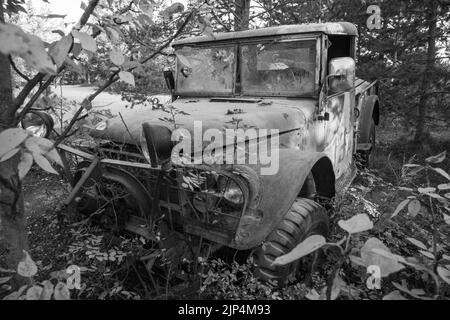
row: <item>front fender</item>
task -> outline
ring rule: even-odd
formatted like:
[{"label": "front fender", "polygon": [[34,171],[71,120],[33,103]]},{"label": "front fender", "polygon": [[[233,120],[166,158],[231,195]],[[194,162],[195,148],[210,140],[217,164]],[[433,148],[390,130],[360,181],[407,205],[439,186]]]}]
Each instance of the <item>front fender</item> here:
[{"label": "front fender", "polygon": [[[84,171],[83,168],[87,168],[90,164],[89,162],[81,162],[75,175],[74,183],[75,182],[74,190],[78,190],[81,189],[82,185],[91,184],[101,177],[108,180],[116,182],[124,186],[129,193],[133,196],[137,203],[140,210],[140,215],[144,217],[152,215],[152,199],[150,194],[141,182],[131,174],[123,169],[110,166],[97,167],[97,169],[92,172]],[[69,203],[73,201],[75,197],[71,197],[66,201]],[[84,175],[88,175],[87,179],[83,179]]]},{"label": "front fender", "polygon": [[319,195],[324,197],[333,198],[335,193],[335,178],[332,163],[324,153],[307,152],[291,149],[281,149],[279,170],[277,174],[270,176],[260,176],[260,193],[258,206],[254,209],[249,203],[249,207],[242,217],[236,234],[233,248],[244,250],[253,248],[261,244],[276,227],[291,207],[298,196],[309,174],[312,173],[316,184],[316,188]]}]

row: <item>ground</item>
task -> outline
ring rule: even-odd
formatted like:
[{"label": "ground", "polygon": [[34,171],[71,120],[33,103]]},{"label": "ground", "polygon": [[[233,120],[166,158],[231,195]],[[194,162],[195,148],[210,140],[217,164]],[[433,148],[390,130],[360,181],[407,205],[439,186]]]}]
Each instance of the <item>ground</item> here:
[{"label": "ground", "polygon": [[[252,276],[252,266],[238,255],[226,253],[222,256],[218,254],[208,260],[188,261],[175,274],[161,258],[165,255],[141,238],[127,235],[109,233],[81,219],[68,219],[66,208],[62,204],[70,189],[68,184],[57,176],[46,174],[34,167],[24,182],[24,190],[30,242],[30,253],[40,269],[35,280],[64,279],[64,269],[73,264],[81,268],[82,290],[72,290],[72,299],[141,299],[216,298],[239,299],[304,299],[308,291],[306,287],[322,288],[334,261],[323,257],[322,263],[309,280],[305,279],[279,290],[274,285],[258,283]],[[377,237],[395,253],[409,257],[418,255],[418,249],[405,239],[412,236],[430,247],[433,231],[426,211],[413,218],[404,212],[392,220],[388,219],[395,210],[398,204],[411,194],[399,188],[407,186],[402,176],[402,166],[413,158],[415,163],[421,163],[427,157],[450,149],[450,137],[444,135],[434,136],[423,146],[415,146],[406,135],[384,122],[378,132],[376,157],[372,169],[359,172],[351,187],[336,199],[335,209],[332,214],[332,230],[329,241],[339,241],[345,234],[337,225],[338,220],[345,220],[360,213],[367,213],[375,223],[374,229],[352,240],[352,245],[359,249],[368,238]],[[395,289],[392,282],[407,284],[411,288],[421,288],[427,293],[432,292],[427,278],[413,270],[404,270],[383,280],[381,290],[369,290],[366,285],[366,270],[351,269],[344,267],[342,275],[348,289],[339,299],[380,299]],[[442,222],[437,233],[438,242],[441,248],[441,254],[450,255],[449,226]],[[435,185],[446,182],[438,175],[432,175],[430,179]],[[440,166],[448,173],[450,168],[450,161],[448,157]],[[423,185],[424,180],[417,176],[409,185]],[[444,288],[444,295],[450,297],[448,288]],[[6,292],[0,290],[0,296]]]}]

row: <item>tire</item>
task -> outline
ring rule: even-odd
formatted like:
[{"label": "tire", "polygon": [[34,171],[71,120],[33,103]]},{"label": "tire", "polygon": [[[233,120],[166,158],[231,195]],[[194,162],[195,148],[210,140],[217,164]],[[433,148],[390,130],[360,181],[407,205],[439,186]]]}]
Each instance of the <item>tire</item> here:
[{"label": "tire", "polygon": [[[48,138],[51,134],[54,127],[54,121],[52,117],[48,114],[44,112],[36,111],[32,111],[28,112],[26,116],[33,117],[34,115],[34,119],[30,118],[31,120],[28,124],[33,125],[33,124],[37,124],[44,129],[37,136],[41,137],[42,138]],[[23,129],[27,129],[27,122],[26,120],[22,120],[21,124]],[[40,128],[36,126],[35,126],[35,128]]]},{"label": "tire", "polygon": [[309,236],[314,235],[320,235],[327,237],[329,230],[329,219],[325,209],[313,200],[302,198],[298,198],[283,219],[267,238],[265,242],[254,252],[254,260],[256,265],[255,276],[263,281],[277,281],[279,286],[284,286],[297,271],[298,261],[285,266],[273,266],[272,263],[275,259],[288,253]]}]

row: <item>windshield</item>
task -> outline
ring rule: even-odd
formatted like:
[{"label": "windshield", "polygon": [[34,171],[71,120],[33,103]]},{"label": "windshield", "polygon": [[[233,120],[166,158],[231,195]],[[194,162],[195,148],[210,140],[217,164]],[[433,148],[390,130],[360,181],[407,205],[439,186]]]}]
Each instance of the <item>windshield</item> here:
[{"label": "windshield", "polygon": [[303,41],[275,42],[248,44],[242,45],[241,50],[241,90],[244,95],[252,95],[275,96],[279,95],[298,96],[313,95],[315,91],[316,79],[316,40],[305,40]]},{"label": "windshield", "polygon": [[186,46],[177,51],[178,62],[177,67],[177,94],[188,95],[230,95],[234,92],[235,58],[236,45],[228,45],[217,47],[192,47]]}]

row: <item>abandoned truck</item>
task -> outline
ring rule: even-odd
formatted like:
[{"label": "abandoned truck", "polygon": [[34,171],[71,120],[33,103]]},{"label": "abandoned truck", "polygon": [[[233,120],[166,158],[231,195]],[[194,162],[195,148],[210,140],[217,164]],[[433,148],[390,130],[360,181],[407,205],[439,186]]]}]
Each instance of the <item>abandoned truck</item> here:
[{"label": "abandoned truck", "polygon": [[[152,107],[138,111],[125,111],[122,115],[100,123],[89,132],[96,144],[60,145],[59,149],[66,164],[66,173],[72,182],[73,189],[67,203],[75,204],[81,212],[100,215],[104,222],[151,239],[155,238],[155,225],[162,223],[172,232],[204,240],[215,245],[252,252],[257,275],[262,279],[285,283],[295,271],[295,266],[273,266],[273,259],[289,252],[311,234],[327,235],[329,227],[329,211],[336,193],[348,186],[355,175],[357,154],[367,166],[375,144],[375,127],[379,122],[380,112],[377,84],[356,78],[355,69],[357,30],[353,23],[336,23],[291,25],[217,34],[183,39],[173,43],[177,58],[176,71],[165,71],[165,79],[172,93],[172,102],[163,106],[156,101]],[[176,130],[182,129],[194,135],[196,121],[201,121],[202,130],[247,128],[279,130],[278,150],[271,150],[279,155],[278,170],[273,174],[261,175],[260,164],[236,164],[174,163],[171,156],[175,145],[172,134]]]}]

